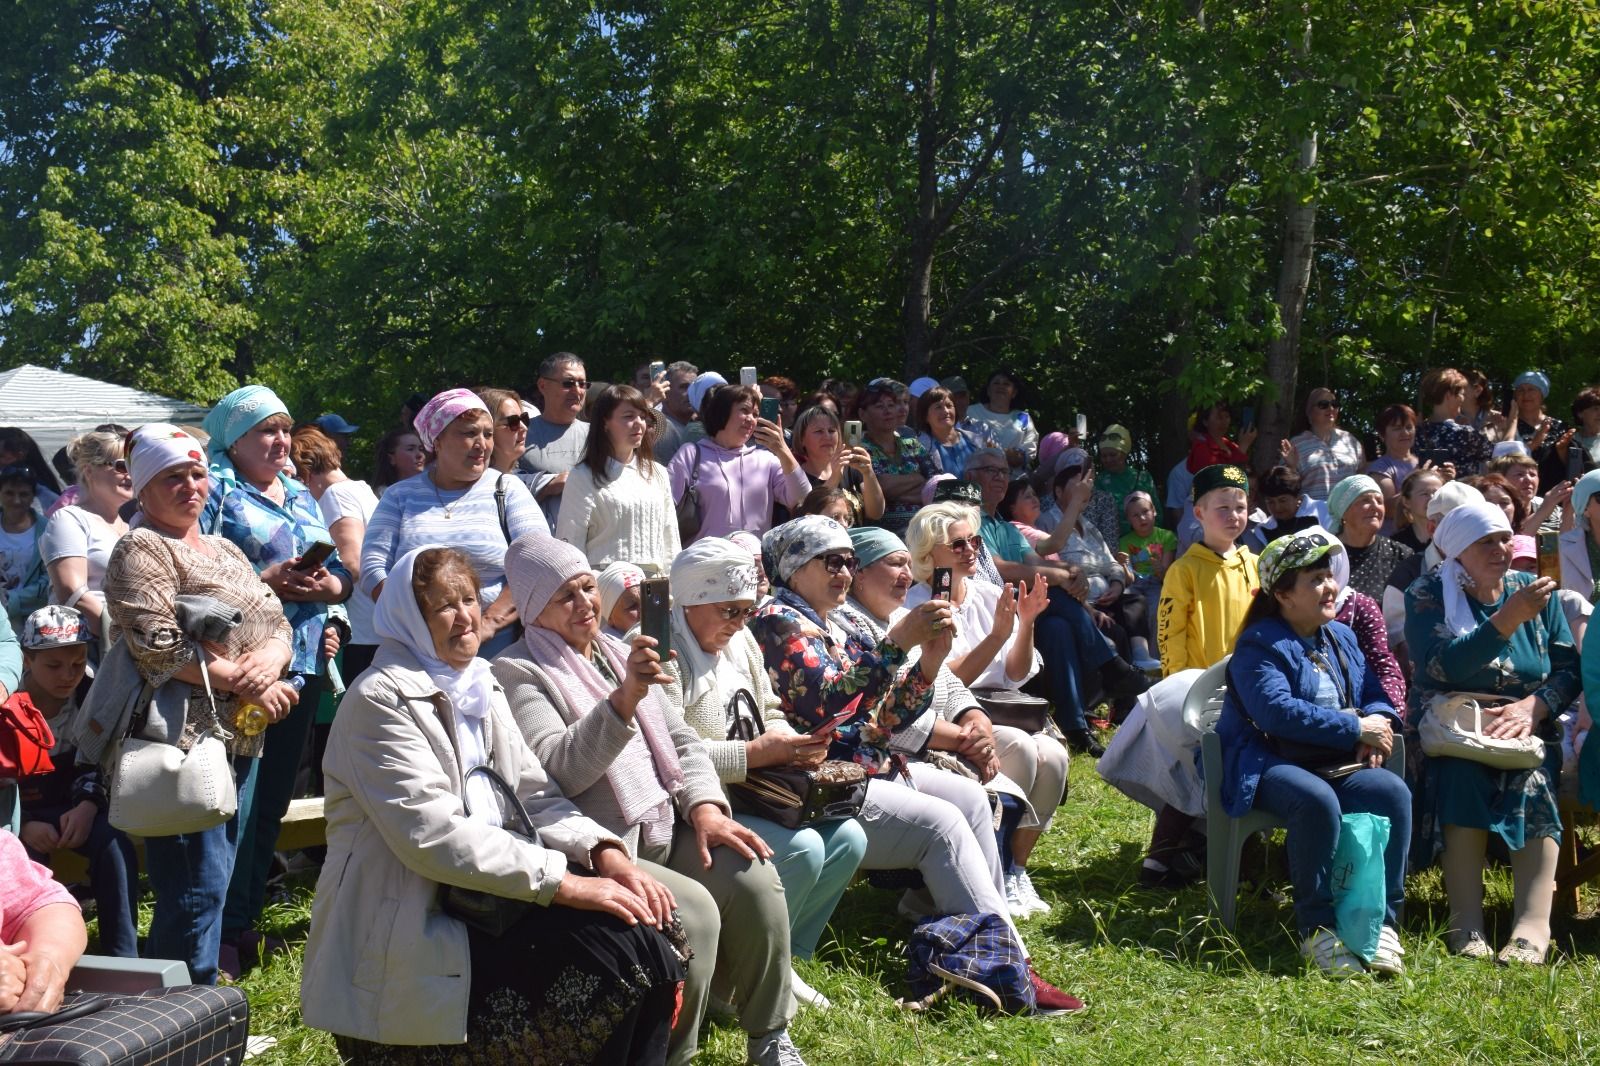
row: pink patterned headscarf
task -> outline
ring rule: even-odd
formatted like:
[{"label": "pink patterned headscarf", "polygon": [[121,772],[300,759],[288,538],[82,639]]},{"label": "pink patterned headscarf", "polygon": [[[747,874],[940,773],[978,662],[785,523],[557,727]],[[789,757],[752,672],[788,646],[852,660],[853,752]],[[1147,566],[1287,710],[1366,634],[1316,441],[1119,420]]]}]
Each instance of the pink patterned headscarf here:
[{"label": "pink patterned headscarf", "polygon": [[434,396],[416,416],[413,423],[424,449],[433,452],[435,441],[448,425],[464,413],[475,410],[490,414],[486,405],[477,395],[468,389],[458,388],[444,391]]}]

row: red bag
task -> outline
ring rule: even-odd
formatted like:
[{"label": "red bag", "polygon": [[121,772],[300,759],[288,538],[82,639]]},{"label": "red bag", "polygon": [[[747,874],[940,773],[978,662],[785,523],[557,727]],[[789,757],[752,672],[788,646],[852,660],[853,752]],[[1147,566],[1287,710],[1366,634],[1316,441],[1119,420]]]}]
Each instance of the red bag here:
[{"label": "red bag", "polygon": [[0,706],[0,777],[25,777],[48,773],[55,769],[49,752],[55,743],[55,737],[47,721],[26,693],[18,692]]}]

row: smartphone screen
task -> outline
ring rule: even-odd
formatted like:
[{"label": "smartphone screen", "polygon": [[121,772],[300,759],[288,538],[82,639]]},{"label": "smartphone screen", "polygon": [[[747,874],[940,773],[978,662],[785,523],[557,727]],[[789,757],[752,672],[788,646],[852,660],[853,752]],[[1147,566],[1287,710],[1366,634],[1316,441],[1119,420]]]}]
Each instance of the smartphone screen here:
[{"label": "smartphone screen", "polygon": [[1240,427],[1241,431],[1246,430],[1253,427],[1255,422],[1255,410],[1253,406],[1247,406],[1242,409]]},{"label": "smartphone screen", "polygon": [[650,375],[652,380],[656,380],[665,376],[665,363],[659,360],[650,362]]},{"label": "smartphone screen", "polygon": [[644,580],[640,586],[640,631],[642,635],[654,638],[657,643],[656,649],[663,662],[669,658],[671,650],[670,580],[666,577],[652,577]]},{"label": "smartphone screen", "polygon": [[931,582],[932,598],[939,600],[948,600],[952,594],[953,586],[952,568],[946,567],[937,567],[933,569]]},{"label": "smartphone screen", "polygon": [[740,382],[741,386],[756,386],[758,383],[757,370],[754,366],[746,366],[740,368]]},{"label": "smartphone screen", "polygon": [[1075,426],[1080,443],[1086,440],[1088,432],[1088,420],[1085,414],[1080,413],[1076,415]]},{"label": "smartphone screen", "polygon": [[305,572],[312,571],[323,565],[335,550],[331,543],[318,541],[311,544],[296,563],[291,568],[296,571]]},{"label": "smartphone screen", "polygon": [[847,420],[844,425],[846,443],[851,447],[860,447],[862,440],[862,423],[857,420]]}]

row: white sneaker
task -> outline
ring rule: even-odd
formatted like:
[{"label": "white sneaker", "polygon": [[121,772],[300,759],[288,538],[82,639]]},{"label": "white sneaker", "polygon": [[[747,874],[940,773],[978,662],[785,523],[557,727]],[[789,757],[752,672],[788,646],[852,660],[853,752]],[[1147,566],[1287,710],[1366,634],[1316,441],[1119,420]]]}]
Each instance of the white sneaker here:
[{"label": "white sneaker", "polygon": [[1391,926],[1386,924],[1381,927],[1378,942],[1372,960],[1367,964],[1372,971],[1393,976],[1404,974],[1403,958],[1404,950],[1397,933]]},{"label": "white sneaker", "polygon": [[784,1028],[759,1036],[751,1036],[747,1038],[747,1066],[807,1066]]},{"label": "white sneaker", "polygon": [[793,995],[798,1004],[810,1008],[821,1010],[826,1010],[832,1006],[831,1001],[822,993],[812,987],[801,977],[797,971],[791,970],[791,986]]},{"label": "white sneaker", "polygon": [[1319,928],[1302,941],[1301,954],[1325,973],[1332,975],[1349,975],[1365,972],[1361,961],[1331,929]]},{"label": "white sneaker", "polygon": [[1020,886],[1020,877],[1015,870],[1004,875],[1005,898],[1008,910],[1012,918],[1019,921],[1033,916],[1034,912],[1032,907],[1023,896]]},{"label": "white sneaker", "polygon": [[1026,868],[1019,868],[1017,872],[1017,883],[1020,896],[1025,904],[1036,914],[1048,914],[1052,908],[1048,902],[1043,900],[1032,883],[1030,875]]}]

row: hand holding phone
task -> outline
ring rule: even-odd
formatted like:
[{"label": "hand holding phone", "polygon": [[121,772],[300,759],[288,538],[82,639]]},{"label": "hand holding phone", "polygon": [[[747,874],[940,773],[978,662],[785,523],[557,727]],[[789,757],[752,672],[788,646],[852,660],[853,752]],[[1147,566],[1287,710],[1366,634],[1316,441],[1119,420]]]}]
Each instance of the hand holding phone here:
[{"label": "hand holding phone", "polygon": [[953,589],[953,572],[951,567],[935,567],[932,572],[931,585],[932,598],[936,600],[950,600]]},{"label": "hand holding phone", "polygon": [[328,542],[318,541],[312,543],[301,556],[289,567],[296,572],[307,573],[317,570],[331,557],[335,550],[334,545]]},{"label": "hand holding phone", "polygon": [[845,440],[849,447],[861,447],[863,436],[862,423],[858,420],[848,420],[844,422]]}]

